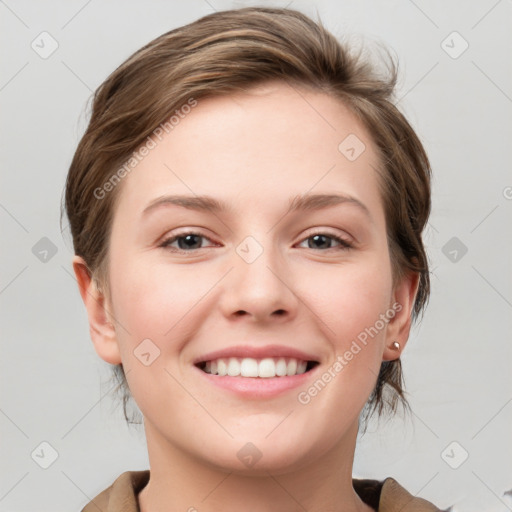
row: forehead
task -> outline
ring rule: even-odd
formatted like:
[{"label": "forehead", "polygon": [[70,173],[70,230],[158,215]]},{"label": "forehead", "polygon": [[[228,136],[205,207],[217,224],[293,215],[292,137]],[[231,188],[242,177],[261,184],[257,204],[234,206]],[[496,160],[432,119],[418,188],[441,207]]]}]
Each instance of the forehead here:
[{"label": "forehead", "polygon": [[279,82],[274,82],[255,87],[242,93],[199,99],[195,107],[176,114],[172,127],[157,138],[153,137],[155,144],[123,181],[119,207],[142,212],[149,202],[164,194],[210,195],[226,201],[236,201],[241,205],[256,205],[264,198],[266,205],[282,202],[284,198],[310,193],[331,193],[338,192],[357,197],[366,202],[380,204],[376,170],[379,162],[372,140],[362,124],[341,101],[321,92],[307,90]]}]

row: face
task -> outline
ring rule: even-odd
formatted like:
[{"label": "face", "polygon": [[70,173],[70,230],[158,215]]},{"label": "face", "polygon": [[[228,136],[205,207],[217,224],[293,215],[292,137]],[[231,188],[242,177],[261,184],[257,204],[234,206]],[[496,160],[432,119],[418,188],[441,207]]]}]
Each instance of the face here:
[{"label": "face", "polygon": [[163,138],[122,182],[111,234],[109,277],[111,292],[109,308],[115,328],[111,337],[92,334],[98,354],[112,363],[122,362],[132,394],[143,413],[148,443],[157,443],[162,451],[183,453],[213,466],[249,472],[248,456],[260,457],[256,468],[278,472],[309,464],[346,449],[347,438],[357,431],[358,417],[375,384],[382,359],[398,358],[387,347],[407,330],[411,291],[410,283],[393,287],[384,213],[377,172],[379,161],[369,134],[341,102],[322,93],[295,89],[273,82],[236,96],[203,99]]}]

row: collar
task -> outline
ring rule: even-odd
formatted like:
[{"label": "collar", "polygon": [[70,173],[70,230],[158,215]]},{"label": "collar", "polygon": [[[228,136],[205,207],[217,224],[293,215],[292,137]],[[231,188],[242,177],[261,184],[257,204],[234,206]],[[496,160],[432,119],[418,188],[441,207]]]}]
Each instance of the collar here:
[{"label": "collar", "polygon": [[[353,479],[353,486],[359,496],[365,503],[375,508],[375,503],[378,503],[377,512],[441,512],[438,508],[426,500],[413,496],[392,478],[387,478],[383,481]],[[81,512],[140,512],[137,495],[149,481],[150,470],[142,471],[128,471],[123,473],[114,481],[112,485],[103,491],[83,508]]]}]

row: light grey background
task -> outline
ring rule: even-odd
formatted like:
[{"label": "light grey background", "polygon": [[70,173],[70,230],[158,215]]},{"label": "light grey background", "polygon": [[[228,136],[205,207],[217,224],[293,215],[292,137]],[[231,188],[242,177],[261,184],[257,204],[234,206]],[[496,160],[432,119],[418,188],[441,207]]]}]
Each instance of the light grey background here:
[{"label": "light grey background", "polygon": [[[395,51],[401,61],[400,104],[425,143],[435,173],[433,215],[425,238],[432,265],[432,299],[422,324],[415,329],[403,356],[407,388],[414,413],[413,422],[397,419],[372,426],[358,444],[353,476],[380,479],[393,475],[408,490],[454,512],[504,512],[512,509],[512,379],[511,375],[512,281],[511,263],[512,177],[510,171],[512,111],[512,1],[462,1],[294,1],[258,2],[262,5],[294,7],[316,18],[316,11],[335,35],[362,34],[369,40],[383,41]],[[77,511],[124,471],[148,468],[143,429],[127,428],[109,393],[110,368],[94,354],[85,313],[72,273],[70,231],[59,232],[59,208],[66,172],[86,123],[85,106],[93,90],[132,52],[162,33],[214,11],[257,3],[214,0],[172,1],[26,1],[0,0],[0,33],[2,52],[0,75],[2,181],[0,195],[2,258],[0,281],[2,352],[0,360],[1,398],[0,406],[1,456],[0,511]],[[52,448],[59,456],[46,470],[40,466],[52,462]],[[50,51],[54,39],[59,46],[49,57],[43,53]]]}]

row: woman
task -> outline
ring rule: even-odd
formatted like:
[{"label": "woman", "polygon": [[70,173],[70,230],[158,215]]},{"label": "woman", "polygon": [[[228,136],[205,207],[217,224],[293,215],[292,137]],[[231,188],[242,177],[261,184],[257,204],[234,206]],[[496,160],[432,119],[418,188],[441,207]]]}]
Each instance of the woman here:
[{"label": "woman", "polygon": [[360,55],[353,54],[321,26],[295,10],[250,8],[216,13],[156,38],[129,58],[97,89],[91,120],[72,161],[66,185],[66,207],[75,246],[74,269],[89,319],[91,337],[97,352],[122,379],[126,397],[132,395],[143,415],[151,469],[126,472],[82,510],[122,511],[341,510],[346,512],[438,510],[433,504],[412,496],[392,477],[382,481],[352,479],[353,458],[361,413],[395,411],[403,396],[400,355],[408,339],[411,322],[424,308],[429,294],[428,264],[421,237],[430,209],[430,170],[427,156],[413,129],[391,101],[397,72],[391,63],[385,79]]}]

